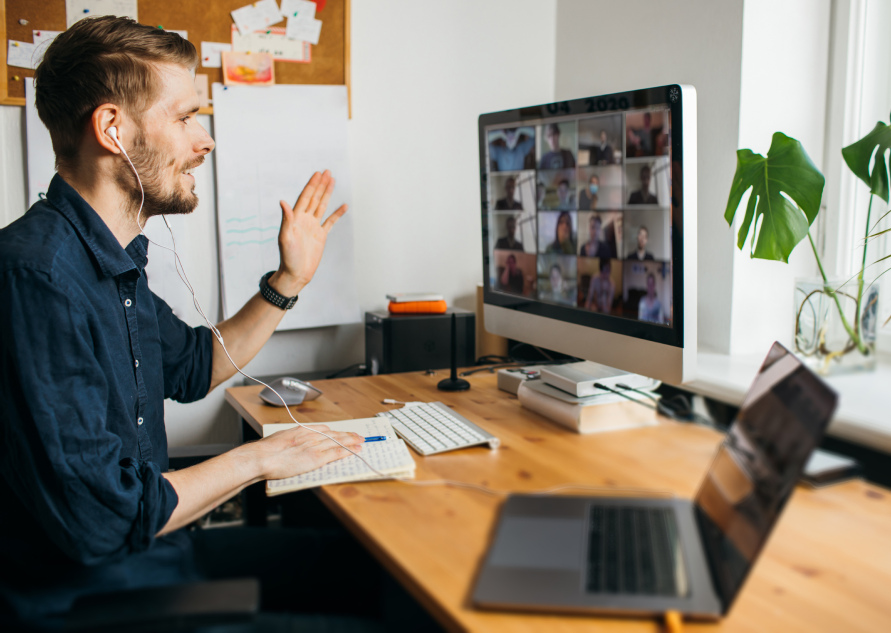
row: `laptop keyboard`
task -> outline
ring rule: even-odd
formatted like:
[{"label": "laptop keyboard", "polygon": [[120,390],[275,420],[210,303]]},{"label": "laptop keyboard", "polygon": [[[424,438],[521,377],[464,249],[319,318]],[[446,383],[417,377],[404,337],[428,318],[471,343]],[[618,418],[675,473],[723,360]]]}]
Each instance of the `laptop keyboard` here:
[{"label": "laptop keyboard", "polygon": [[592,506],[590,510],[588,560],[586,589],[592,593],[654,595],[679,596],[676,567],[680,564],[678,534],[675,517],[672,509],[611,506]]}]

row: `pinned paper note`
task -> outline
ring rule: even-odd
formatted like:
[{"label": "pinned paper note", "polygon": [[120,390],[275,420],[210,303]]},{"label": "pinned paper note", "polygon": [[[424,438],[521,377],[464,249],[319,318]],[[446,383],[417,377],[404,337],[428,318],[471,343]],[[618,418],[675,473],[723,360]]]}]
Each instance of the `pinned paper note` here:
[{"label": "pinned paper note", "polygon": [[68,28],[81,19],[106,15],[112,15],[131,18],[138,21],[137,0],[66,0],[66,20]]},{"label": "pinned paper note", "polygon": [[243,35],[248,34],[261,29],[266,28],[281,21],[283,17],[275,0],[259,0],[259,1],[249,5],[244,6],[231,12],[231,16],[239,31]]},{"label": "pinned paper note", "polygon": [[38,30],[32,31],[33,41],[35,47],[39,47],[45,49],[49,44],[53,40],[62,32],[60,31]]},{"label": "pinned paper note", "polygon": [[282,0],[281,5],[281,13],[288,18],[294,18],[311,19],[315,18],[315,13],[317,8],[316,3],[309,0]]},{"label": "pinned paper note", "polygon": [[11,66],[33,70],[36,66],[36,60],[34,54],[35,50],[35,46],[31,43],[13,40],[8,40],[7,64]]},{"label": "pinned paper note", "polygon": [[275,84],[274,73],[274,61],[271,55],[267,53],[223,52],[222,57],[224,85],[234,85],[270,86]]},{"label": "pinned paper note", "polygon": [[197,73],[194,79],[194,83],[199,102],[199,108],[207,108],[210,106],[209,95],[209,88],[208,75],[201,73]]},{"label": "pinned paper note", "polygon": [[311,61],[311,45],[307,42],[286,38],[286,29],[281,27],[271,27],[243,36],[238,31],[236,27],[232,24],[232,51],[237,52],[260,52],[272,54],[274,61],[307,63]]},{"label": "pinned paper note", "polygon": [[214,42],[201,42],[201,66],[208,68],[222,68],[221,52],[227,52],[232,51],[232,44],[228,43]]},{"label": "pinned paper note", "polygon": [[185,30],[169,29],[165,29],[166,31],[178,34],[181,37],[185,40],[188,40],[188,32]]},{"label": "pinned paper note", "polygon": [[291,18],[289,16],[288,20],[286,32],[287,37],[294,40],[299,40],[308,42],[312,44],[318,44],[322,22],[317,19]]}]

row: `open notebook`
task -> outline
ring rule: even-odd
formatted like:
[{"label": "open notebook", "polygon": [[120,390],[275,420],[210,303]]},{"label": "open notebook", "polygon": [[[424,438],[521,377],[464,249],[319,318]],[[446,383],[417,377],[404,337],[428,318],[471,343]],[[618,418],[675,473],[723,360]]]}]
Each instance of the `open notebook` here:
[{"label": "open notebook", "polygon": [[[386,436],[387,440],[363,444],[361,454],[374,468],[388,476],[414,478],[415,470],[415,462],[403,440],[399,439],[390,424],[384,418],[370,418],[323,423],[333,431],[357,433],[365,437]],[[269,496],[330,484],[381,479],[362,461],[353,454],[329,463],[317,469],[291,478],[266,481],[266,491]],[[297,425],[290,424],[267,424],[263,426],[263,434],[266,438],[276,432],[292,428]],[[310,427],[318,425],[308,424]]]}]

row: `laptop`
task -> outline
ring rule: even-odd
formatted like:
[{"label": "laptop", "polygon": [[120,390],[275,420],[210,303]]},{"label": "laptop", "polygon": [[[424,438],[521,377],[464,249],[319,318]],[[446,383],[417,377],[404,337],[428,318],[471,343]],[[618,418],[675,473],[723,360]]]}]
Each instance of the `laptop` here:
[{"label": "laptop", "polygon": [[503,505],[496,531],[473,593],[473,603],[480,608],[560,612],[632,615],[657,615],[673,609],[691,618],[717,619],[729,611],[795,487],[813,450],[820,443],[837,403],[837,395],[778,342],[771,349],[748,392],[737,417],[718,449],[694,500],[680,499],[511,495]]}]

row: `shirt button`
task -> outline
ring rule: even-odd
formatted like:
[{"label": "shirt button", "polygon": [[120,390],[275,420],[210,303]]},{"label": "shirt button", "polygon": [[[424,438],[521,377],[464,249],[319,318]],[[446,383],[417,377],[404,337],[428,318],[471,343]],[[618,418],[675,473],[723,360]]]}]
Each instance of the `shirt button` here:
[{"label": "shirt button", "polygon": [[132,305],[132,301],[130,299],[126,299],[124,303],[126,307],[130,307]]},{"label": "shirt button", "polygon": [[138,369],[139,364],[139,360],[137,360],[139,359],[135,360],[135,365]]},{"label": "shirt button", "polygon": [[142,425],[144,420],[143,419],[142,417],[139,417],[137,421],[138,425]]}]

